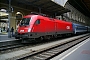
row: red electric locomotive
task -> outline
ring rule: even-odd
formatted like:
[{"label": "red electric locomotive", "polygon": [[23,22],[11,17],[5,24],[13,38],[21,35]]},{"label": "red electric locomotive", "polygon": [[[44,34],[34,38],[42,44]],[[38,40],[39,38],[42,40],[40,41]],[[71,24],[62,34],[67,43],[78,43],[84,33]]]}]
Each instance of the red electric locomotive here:
[{"label": "red electric locomotive", "polygon": [[33,14],[25,16],[24,16],[21,22],[20,23],[16,33],[15,32],[15,37],[16,39],[20,38],[24,39],[22,38],[33,38],[33,39],[38,38],[45,39],[43,38],[48,39],[49,39],[49,38],[57,36],[61,34],[73,33],[73,27],[71,22],[67,22],[65,21],[52,18],[46,17],[47,16],[37,15],[31,15]]}]

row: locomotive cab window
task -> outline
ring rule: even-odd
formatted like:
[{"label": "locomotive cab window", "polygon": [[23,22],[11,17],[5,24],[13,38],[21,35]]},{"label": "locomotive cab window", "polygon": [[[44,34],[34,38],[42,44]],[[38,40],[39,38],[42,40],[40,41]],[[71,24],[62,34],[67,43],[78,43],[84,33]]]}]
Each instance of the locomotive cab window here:
[{"label": "locomotive cab window", "polygon": [[38,20],[40,19],[36,20],[35,24],[40,24],[40,20]]},{"label": "locomotive cab window", "polygon": [[31,19],[32,18],[23,18],[20,24],[21,25],[29,25],[29,23]]}]

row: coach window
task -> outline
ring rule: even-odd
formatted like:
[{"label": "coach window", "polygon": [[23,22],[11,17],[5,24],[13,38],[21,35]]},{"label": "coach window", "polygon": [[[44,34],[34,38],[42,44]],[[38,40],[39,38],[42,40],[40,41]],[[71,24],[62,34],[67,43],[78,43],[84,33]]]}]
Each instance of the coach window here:
[{"label": "coach window", "polygon": [[36,20],[35,24],[40,24],[40,20],[38,20],[40,19]]}]

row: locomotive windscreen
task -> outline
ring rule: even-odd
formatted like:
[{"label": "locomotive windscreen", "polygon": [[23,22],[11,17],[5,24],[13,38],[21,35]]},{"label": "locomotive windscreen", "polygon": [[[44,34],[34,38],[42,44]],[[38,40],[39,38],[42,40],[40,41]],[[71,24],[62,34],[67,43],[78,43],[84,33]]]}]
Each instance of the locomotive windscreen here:
[{"label": "locomotive windscreen", "polygon": [[31,19],[32,18],[23,18],[20,24],[20,26],[23,25],[29,25],[29,23]]}]

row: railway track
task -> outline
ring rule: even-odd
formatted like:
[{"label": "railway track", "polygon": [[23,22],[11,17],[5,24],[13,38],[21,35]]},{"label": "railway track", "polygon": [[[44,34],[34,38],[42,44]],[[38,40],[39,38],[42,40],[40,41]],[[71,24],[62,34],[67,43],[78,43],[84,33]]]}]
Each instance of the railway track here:
[{"label": "railway track", "polygon": [[5,53],[11,52],[16,50],[15,49],[19,48],[24,46],[24,45],[20,43],[21,44],[16,44],[4,46],[0,47],[0,54]]},{"label": "railway track", "polygon": [[71,40],[60,44],[58,44],[54,46],[44,49],[43,49],[36,51],[32,51],[34,52],[27,54],[29,55],[24,56],[26,55],[20,57],[16,57],[13,59],[18,60],[48,60],[54,57],[63,52],[76,45],[88,38],[90,37],[90,35],[86,35],[88,36],[85,36]]},{"label": "railway track", "polygon": [[[16,44],[6,45],[8,46],[4,45],[6,46],[1,46],[0,49],[0,54],[10,53],[11,52],[21,50],[28,48],[33,47],[37,45],[41,45],[39,44],[28,44],[18,43],[20,44]],[[43,44],[42,42],[41,44]]]},{"label": "railway track", "polygon": [[[17,40],[17,42],[15,41],[15,43],[14,42],[8,42],[7,43],[5,42],[5,44],[4,43],[0,46],[0,54],[9,53],[9,52],[13,52],[13,51],[22,50],[22,49],[28,48],[28,47],[37,46],[37,45],[41,45],[46,43],[50,43],[51,41],[46,41],[44,42],[42,41],[42,42],[38,42],[38,43],[37,42],[35,44],[32,44],[32,43],[31,44],[22,44],[20,40]],[[63,37],[61,39],[63,39]],[[67,37],[66,37],[67,38]],[[54,40],[53,40],[54,41]],[[19,41],[19,42],[18,42]],[[6,44],[6,45],[5,45]]]}]

